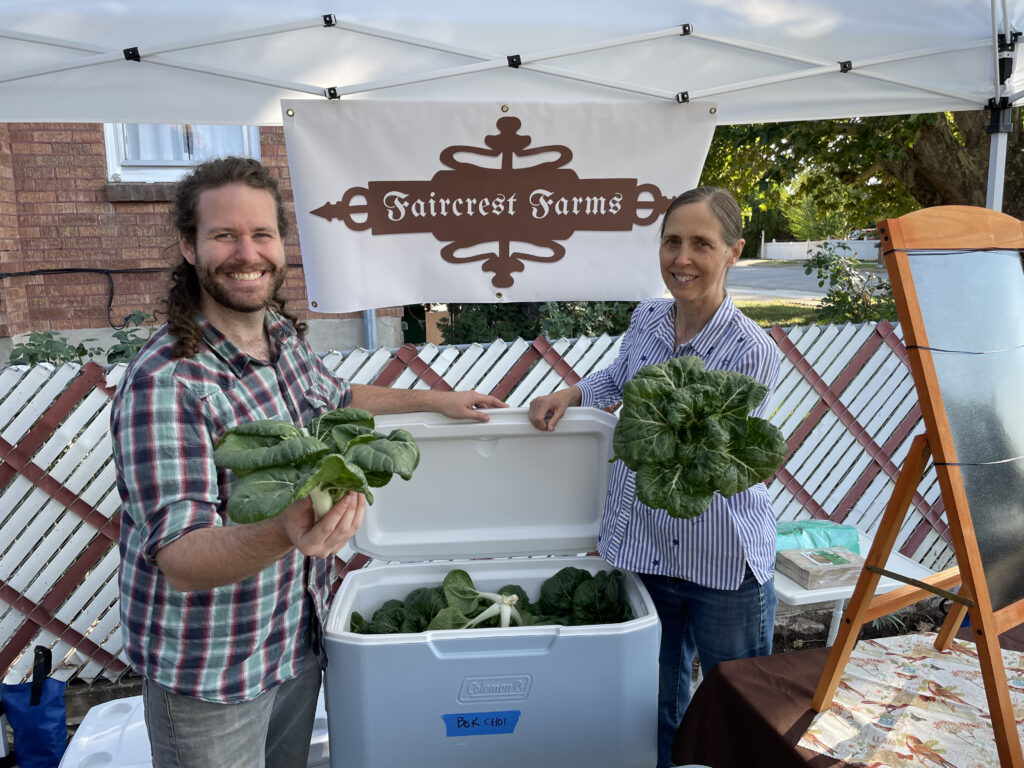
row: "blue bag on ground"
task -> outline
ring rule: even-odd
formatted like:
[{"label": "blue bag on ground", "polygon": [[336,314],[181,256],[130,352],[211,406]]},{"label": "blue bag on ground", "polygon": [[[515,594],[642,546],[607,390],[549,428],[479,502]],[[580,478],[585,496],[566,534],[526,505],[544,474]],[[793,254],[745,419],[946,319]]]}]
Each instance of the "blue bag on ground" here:
[{"label": "blue bag on ground", "polygon": [[53,657],[49,648],[37,646],[35,652],[32,682],[0,685],[0,705],[7,718],[14,735],[14,757],[19,768],[57,768],[67,746],[66,708],[64,698],[66,684],[49,677]]}]

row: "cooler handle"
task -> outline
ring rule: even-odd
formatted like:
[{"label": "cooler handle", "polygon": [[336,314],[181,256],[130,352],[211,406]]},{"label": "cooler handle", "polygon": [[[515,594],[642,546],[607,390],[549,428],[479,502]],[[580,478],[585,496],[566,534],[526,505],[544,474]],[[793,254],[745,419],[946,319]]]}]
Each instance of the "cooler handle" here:
[{"label": "cooler handle", "polygon": [[519,656],[535,656],[547,654],[551,651],[558,637],[557,627],[551,626],[545,634],[513,634],[499,635],[500,629],[489,630],[487,636],[461,637],[449,636],[450,630],[444,630],[446,637],[429,637],[427,644],[437,659],[466,659],[501,656],[501,658]]}]

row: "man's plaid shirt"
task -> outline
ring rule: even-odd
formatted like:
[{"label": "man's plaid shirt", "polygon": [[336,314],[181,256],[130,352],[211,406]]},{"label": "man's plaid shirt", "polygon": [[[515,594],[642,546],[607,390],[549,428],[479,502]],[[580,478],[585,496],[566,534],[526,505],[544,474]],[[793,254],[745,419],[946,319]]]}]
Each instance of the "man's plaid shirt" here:
[{"label": "man's plaid shirt", "polygon": [[155,563],[156,552],[189,531],[230,524],[224,510],[233,480],[228,471],[215,469],[212,456],[215,442],[228,429],[244,421],[273,418],[301,424],[326,411],[347,405],[351,396],[348,383],[334,376],[288,322],[270,311],[265,322],[271,339],[272,364],[250,358],[201,316],[204,343],[194,358],[176,359],[171,353],[172,338],[164,327],[141,349],[118,386],[112,408],[112,433],[122,511],[120,539],[120,612],[126,653],[135,670],[166,689],[208,701],[237,702],[252,699],[268,688],[298,675],[307,646],[312,609],[322,616],[332,589],[334,561],[310,560],[295,552],[242,583],[184,594],[171,587]]}]

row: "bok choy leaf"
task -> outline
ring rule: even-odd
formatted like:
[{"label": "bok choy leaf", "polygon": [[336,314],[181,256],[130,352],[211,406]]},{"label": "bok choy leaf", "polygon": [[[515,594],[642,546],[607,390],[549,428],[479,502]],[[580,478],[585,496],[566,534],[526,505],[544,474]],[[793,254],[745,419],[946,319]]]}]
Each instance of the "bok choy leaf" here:
[{"label": "bok choy leaf", "polygon": [[372,504],[373,498],[370,488],[384,486],[396,474],[408,481],[419,462],[419,449],[410,433],[396,429],[388,435],[375,432],[373,414],[353,407],[328,412],[313,420],[305,429],[277,420],[260,420],[241,424],[225,433],[215,447],[214,462],[217,467],[230,470],[239,478],[227,503],[228,516],[235,522],[246,523],[272,518],[292,503],[309,495],[319,518],[348,491],[362,492]]},{"label": "bok choy leaf", "polygon": [[651,508],[664,509],[673,517],[692,518],[706,511],[716,491],[726,498],[770,477],[786,458],[787,445],[779,429],[766,420],[749,415],[767,395],[767,388],[753,378],[734,371],[707,370],[698,356],[684,356],[641,368],[623,387],[623,404],[613,436],[614,455],[636,473],[637,498]]}]

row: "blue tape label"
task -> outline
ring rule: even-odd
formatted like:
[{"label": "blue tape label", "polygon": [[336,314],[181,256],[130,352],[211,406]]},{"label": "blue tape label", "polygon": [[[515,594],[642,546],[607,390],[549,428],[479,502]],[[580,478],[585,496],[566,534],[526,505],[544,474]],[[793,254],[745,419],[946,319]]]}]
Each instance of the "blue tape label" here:
[{"label": "blue tape label", "polygon": [[504,711],[443,714],[442,718],[446,726],[447,737],[481,735],[512,734],[522,711],[518,710]]}]

